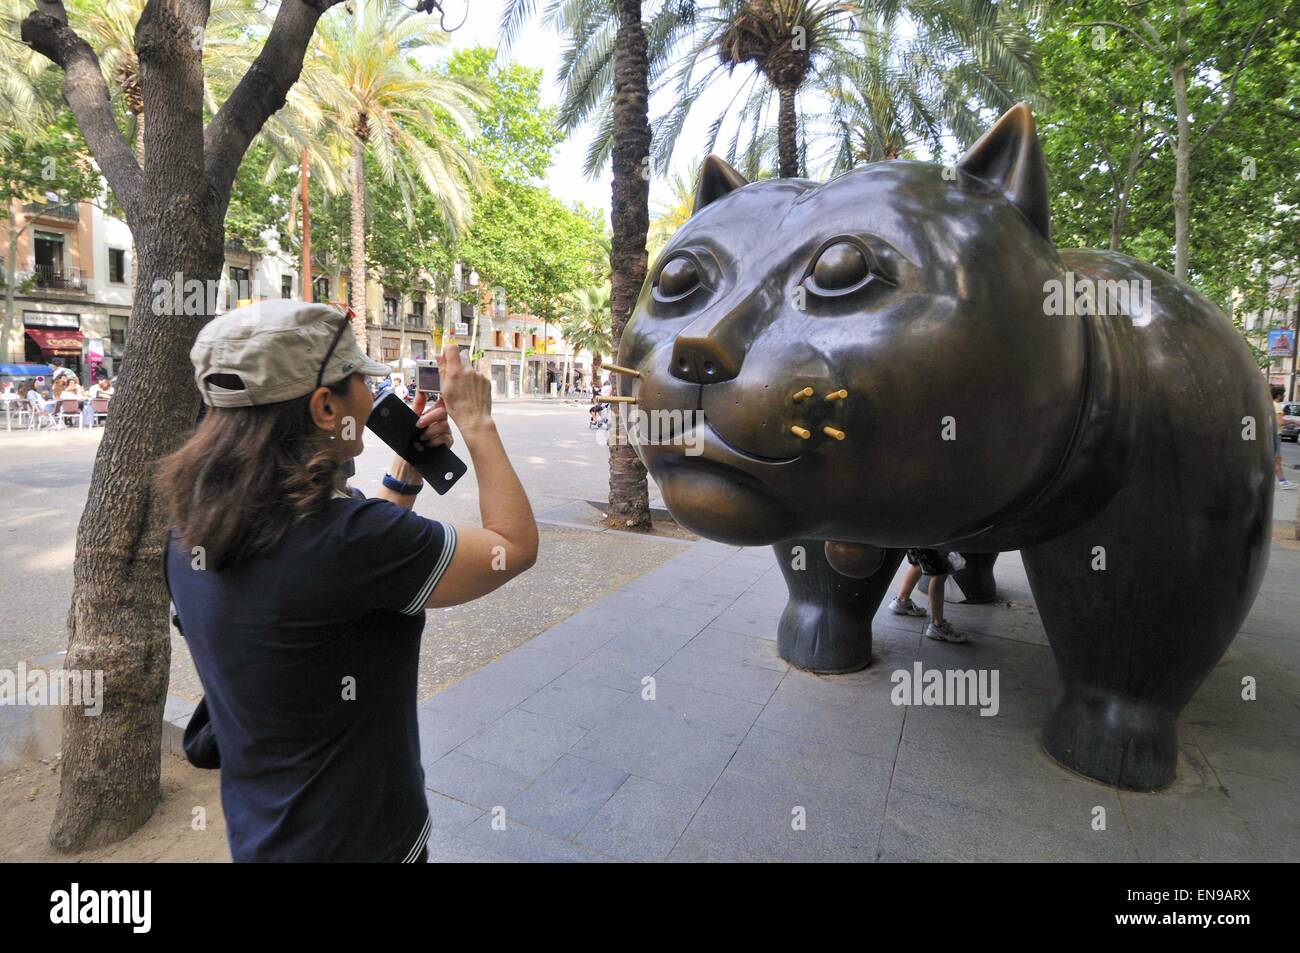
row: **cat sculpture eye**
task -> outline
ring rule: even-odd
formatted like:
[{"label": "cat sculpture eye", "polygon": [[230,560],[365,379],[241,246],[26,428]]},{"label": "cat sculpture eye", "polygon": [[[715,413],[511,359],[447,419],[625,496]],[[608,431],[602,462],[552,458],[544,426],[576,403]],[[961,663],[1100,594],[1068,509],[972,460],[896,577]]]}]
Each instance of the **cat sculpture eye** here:
[{"label": "cat sculpture eye", "polygon": [[850,293],[863,287],[874,279],[883,277],[873,255],[856,242],[844,240],[828,244],[818,255],[807,279],[809,290],[822,296],[833,297]]},{"label": "cat sculpture eye", "polygon": [[689,294],[701,285],[701,274],[696,262],[685,256],[678,256],[669,261],[660,271],[655,289],[660,300],[675,301]]}]

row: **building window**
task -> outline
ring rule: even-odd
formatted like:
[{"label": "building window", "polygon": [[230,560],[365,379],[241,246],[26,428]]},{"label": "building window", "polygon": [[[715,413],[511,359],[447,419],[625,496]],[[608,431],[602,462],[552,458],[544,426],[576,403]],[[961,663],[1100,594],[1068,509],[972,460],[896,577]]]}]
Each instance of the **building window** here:
[{"label": "building window", "polygon": [[228,270],[229,274],[229,279],[227,287],[227,310],[233,309],[238,306],[238,301],[251,299],[250,274],[249,269],[230,266]]},{"label": "building window", "polygon": [[389,296],[385,296],[383,300],[383,321],[385,326],[394,327],[398,326],[398,317],[399,303],[397,298]]},{"label": "building window", "polygon": [[38,285],[45,287],[61,287],[64,276],[64,240],[61,234],[36,232],[34,245],[35,269]]},{"label": "building window", "polygon": [[109,282],[114,283],[126,283],[125,249],[109,248],[108,256]]},{"label": "building window", "polygon": [[382,347],[383,361],[392,363],[398,360],[400,356],[400,341],[396,338],[384,338],[382,341]]},{"label": "building window", "polygon": [[426,359],[426,342],[423,340],[412,340],[410,345],[411,349],[411,357],[415,360],[422,360]]},{"label": "building window", "polygon": [[328,302],[330,299],[330,281],[328,276],[322,276],[317,278],[313,281],[314,299],[317,302]]},{"label": "building window", "polygon": [[522,332],[513,332],[513,347],[516,349],[521,349],[523,345],[523,336]]},{"label": "building window", "polygon": [[283,275],[281,281],[281,297],[285,299],[290,299],[293,295],[293,280],[291,275]]},{"label": "building window", "polygon": [[505,348],[504,336],[504,332],[500,330],[495,330],[493,333],[494,337],[493,346],[497,348]]}]

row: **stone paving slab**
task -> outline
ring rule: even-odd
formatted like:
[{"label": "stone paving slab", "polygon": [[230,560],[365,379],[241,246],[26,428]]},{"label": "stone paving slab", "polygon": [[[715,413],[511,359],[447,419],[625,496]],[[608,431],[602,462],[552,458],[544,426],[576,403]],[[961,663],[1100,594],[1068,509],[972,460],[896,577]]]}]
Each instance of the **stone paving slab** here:
[{"label": "stone paving slab", "polygon": [[[1018,554],[1003,554],[996,567],[1001,601],[987,606],[949,605],[948,616],[974,636],[965,646],[923,639],[924,620],[877,614],[872,665],[857,673],[823,677],[790,668],[776,653],[776,630],[786,597],[771,549],[742,549],[703,540],[422,704],[421,735],[433,823],[430,859],[459,862],[496,861],[1292,861],[1300,859],[1300,819],[1293,807],[1300,770],[1300,605],[1300,550],[1275,545],[1263,596],[1240,636],[1183,714],[1178,780],[1155,795],[1124,792],[1063,770],[1039,747],[1039,733],[1058,685],[1054,665]],[[998,712],[987,717],[976,704],[946,707],[899,706],[891,698],[894,672],[910,672],[917,661],[925,668],[998,671]],[[1258,700],[1242,701],[1242,678],[1255,678]]]}]

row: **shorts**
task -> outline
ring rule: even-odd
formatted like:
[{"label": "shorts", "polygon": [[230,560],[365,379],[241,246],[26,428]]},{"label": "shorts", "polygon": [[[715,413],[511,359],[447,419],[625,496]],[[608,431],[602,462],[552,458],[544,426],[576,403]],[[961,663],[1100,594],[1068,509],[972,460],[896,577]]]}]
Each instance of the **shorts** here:
[{"label": "shorts", "polygon": [[1281,455],[1281,438],[1280,431],[1275,429],[1274,436],[1274,453],[1275,457]]},{"label": "shorts", "polygon": [[918,548],[906,550],[906,557],[909,564],[920,567],[925,575],[932,576],[948,575],[952,573],[952,568],[946,556],[933,549]]}]

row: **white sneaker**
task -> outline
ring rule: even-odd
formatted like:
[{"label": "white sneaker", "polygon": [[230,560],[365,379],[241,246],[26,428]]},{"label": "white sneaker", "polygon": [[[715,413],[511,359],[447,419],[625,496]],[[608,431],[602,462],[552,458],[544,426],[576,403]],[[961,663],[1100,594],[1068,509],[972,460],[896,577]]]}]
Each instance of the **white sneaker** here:
[{"label": "white sneaker", "polygon": [[1278,489],[1283,490],[1295,490],[1300,484],[1284,479],[1278,482]]},{"label": "white sneaker", "polygon": [[926,637],[936,640],[957,643],[963,643],[967,641],[967,637],[965,633],[954,628],[946,619],[938,623],[932,622],[927,625],[925,632]]},{"label": "white sneaker", "polygon": [[887,608],[894,614],[916,617],[922,617],[927,614],[926,610],[917,606],[911,598],[904,600],[894,597]]}]

